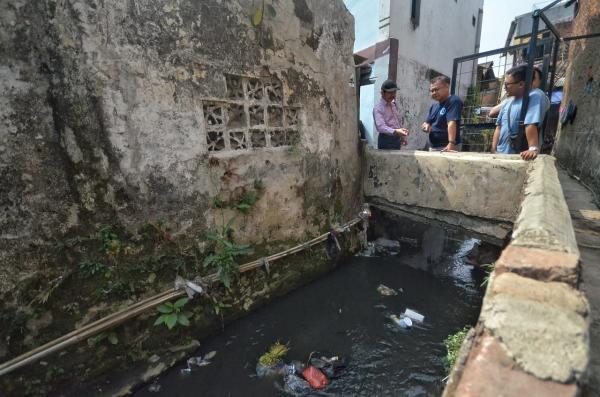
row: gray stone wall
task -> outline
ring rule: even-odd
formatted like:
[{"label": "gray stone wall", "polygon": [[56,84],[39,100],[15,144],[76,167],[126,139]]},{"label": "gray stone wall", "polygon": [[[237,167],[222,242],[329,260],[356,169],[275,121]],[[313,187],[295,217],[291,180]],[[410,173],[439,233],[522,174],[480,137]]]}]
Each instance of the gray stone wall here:
[{"label": "gray stone wall", "polygon": [[[562,125],[559,129],[554,149],[554,154],[562,165],[592,188],[598,201],[600,194],[600,114],[598,110],[600,106],[600,39],[595,38],[584,40],[578,40],[570,43],[569,65],[565,80],[565,93],[562,106],[566,106],[570,99],[577,108],[577,114],[574,122]],[[580,10],[575,20],[572,34],[575,36],[596,33],[600,30],[600,4],[596,1],[589,0],[580,2]]]},{"label": "gray stone wall", "polygon": [[[324,2],[315,0],[267,1],[263,19],[252,21],[261,1],[195,1],[187,0],[151,1],[18,0],[0,2],[0,291],[7,293],[32,273],[44,273],[49,280],[70,264],[53,254],[53,246],[67,238],[90,233],[103,223],[131,229],[145,222],[163,220],[175,234],[200,234],[223,219],[235,217],[236,239],[242,243],[297,239],[325,228],[331,220],[346,220],[356,212],[360,190],[354,91],[348,84],[354,72],[352,58],[353,20],[341,0]],[[259,183],[263,193],[248,215],[231,209],[241,196]],[[226,209],[214,209],[214,200],[230,204]]]}]

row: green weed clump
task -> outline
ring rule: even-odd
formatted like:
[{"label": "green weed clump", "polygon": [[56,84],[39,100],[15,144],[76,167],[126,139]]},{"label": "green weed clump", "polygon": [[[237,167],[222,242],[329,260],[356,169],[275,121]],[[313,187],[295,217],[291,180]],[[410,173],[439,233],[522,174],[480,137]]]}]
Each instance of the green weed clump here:
[{"label": "green weed clump", "polygon": [[262,355],[259,359],[259,363],[264,366],[271,367],[275,365],[280,362],[282,358],[286,355],[289,350],[289,346],[279,343],[281,342],[277,342],[272,345],[267,352]]},{"label": "green weed clump", "polygon": [[449,335],[443,342],[447,350],[447,354],[444,360],[444,364],[447,372],[449,373],[453,367],[455,363],[461,346],[470,328],[469,326],[465,326],[462,330],[460,330],[454,334]]}]

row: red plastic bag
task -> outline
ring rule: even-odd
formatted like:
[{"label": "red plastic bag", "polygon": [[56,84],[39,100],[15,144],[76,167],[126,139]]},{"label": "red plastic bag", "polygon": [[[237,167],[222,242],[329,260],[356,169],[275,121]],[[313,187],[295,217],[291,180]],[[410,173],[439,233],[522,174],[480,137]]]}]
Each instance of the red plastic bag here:
[{"label": "red plastic bag", "polygon": [[303,376],[313,389],[321,389],[328,385],[329,381],[325,375],[316,367],[311,365],[304,370],[302,374]]}]

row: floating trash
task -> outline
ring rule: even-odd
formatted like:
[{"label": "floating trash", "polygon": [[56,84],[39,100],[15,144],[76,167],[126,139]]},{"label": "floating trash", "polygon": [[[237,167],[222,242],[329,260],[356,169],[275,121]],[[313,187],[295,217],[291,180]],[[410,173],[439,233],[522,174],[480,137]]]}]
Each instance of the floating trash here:
[{"label": "floating trash", "polygon": [[155,382],[151,384],[148,388],[148,391],[151,392],[159,392],[161,389],[161,385],[155,381]]},{"label": "floating trash", "polygon": [[316,356],[309,359],[309,363],[313,366],[317,368],[325,374],[329,379],[333,379],[339,377],[342,371],[347,367],[348,363],[347,359],[343,358],[339,356],[328,356],[321,354],[317,354]]},{"label": "floating trash", "polygon": [[313,389],[322,389],[326,387],[330,383],[329,380],[324,373],[315,366],[311,365],[306,368],[302,373],[303,376]]},{"label": "floating trash", "polygon": [[407,329],[412,328],[413,324],[411,318],[403,316],[391,315],[390,314],[390,319],[397,325],[403,328]]},{"label": "floating trash", "polygon": [[421,314],[417,312],[407,308],[404,313],[404,316],[408,317],[413,320],[417,322],[423,322],[425,317]]},{"label": "floating trash", "polygon": [[395,240],[386,239],[386,238],[381,237],[376,239],[374,243],[375,249],[376,254],[385,256],[392,255],[397,255],[400,251],[400,242]]},{"label": "floating trash", "polygon": [[386,296],[392,296],[397,295],[397,292],[393,289],[382,284],[380,284],[377,288],[377,290],[381,295]]},{"label": "floating trash", "polygon": [[367,257],[371,257],[375,256],[375,247],[373,243],[374,242],[368,242],[364,244],[364,250],[355,255],[357,256]]},{"label": "floating trash", "polygon": [[311,387],[309,383],[305,380],[298,376],[294,374],[289,374],[284,376],[284,390],[289,393],[296,394],[300,395],[308,393],[311,391]]},{"label": "floating trash", "polygon": [[212,351],[203,356],[192,357],[188,358],[187,362],[187,367],[180,370],[181,373],[185,375],[191,373],[193,367],[201,367],[206,366],[211,364],[210,360],[216,356],[217,352],[216,351]]}]

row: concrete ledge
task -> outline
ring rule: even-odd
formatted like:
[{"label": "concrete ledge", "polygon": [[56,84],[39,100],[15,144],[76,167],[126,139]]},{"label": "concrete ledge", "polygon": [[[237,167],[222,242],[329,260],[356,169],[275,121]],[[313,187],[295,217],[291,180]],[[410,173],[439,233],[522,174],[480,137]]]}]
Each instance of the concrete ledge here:
[{"label": "concrete ledge", "polygon": [[579,253],[573,229],[570,214],[562,190],[555,165],[555,160],[552,156],[542,155],[530,164],[521,208],[514,227],[512,244],[519,246],[538,248],[554,251],[562,251],[577,254]]},{"label": "concrete ledge", "polygon": [[502,341],[508,352],[522,370],[543,380],[551,380],[563,383],[571,383],[580,379],[587,367],[589,360],[588,344],[589,342],[588,305],[581,293],[562,283],[546,282],[537,281],[511,274],[502,274],[494,278],[487,292],[479,320],[490,334]]},{"label": "concrete ledge", "polygon": [[444,397],[465,396],[481,397],[562,396],[578,396],[580,392],[580,381],[589,361],[588,350],[588,322],[589,307],[583,295],[566,284],[555,282],[541,282],[509,273],[499,274],[493,273],[486,294],[481,316],[474,336],[464,344],[468,351],[455,366],[449,383],[444,392]]},{"label": "concrete ledge", "polygon": [[556,307],[557,309],[571,311],[578,314],[583,317],[588,316],[590,309],[587,301],[582,293],[561,282],[550,282],[544,283],[514,274],[510,273],[499,274],[495,271],[492,283],[486,295],[486,299],[491,299],[495,296],[501,294],[507,294],[518,298],[530,300],[550,305]]},{"label": "concrete ledge", "polygon": [[448,153],[417,151],[392,151],[367,149],[364,182],[364,193],[367,198],[380,198],[394,204],[446,211],[450,211],[490,220],[514,222],[517,216],[523,188],[527,175],[528,164],[517,156],[495,155],[471,153]]},{"label": "concrete ledge", "polygon": [[550,396],[559,397],[575,397],[580,393],[576,384],[563,384],[555,382],[541,380],[518,369],[514,361],[501,343],[487,332],[478,338],[470,352],[461,377],[452,394],[445,393],[444,397],[454,396],[485,397],[496,397],[500,396],[507,397],[546,397]]},{"label": "concrete ledge", "polygon": [[498,274],[510,272],[541,281],[554,281],[563,282],[575,287],[578,285],[579,275],[579,256],[575,254],[564,252],[559,252],[536,248],[531,248],[516,246],[511,244],[502,253],[495,266],[495,272]]}]

